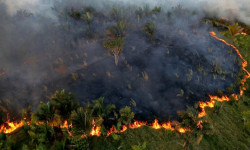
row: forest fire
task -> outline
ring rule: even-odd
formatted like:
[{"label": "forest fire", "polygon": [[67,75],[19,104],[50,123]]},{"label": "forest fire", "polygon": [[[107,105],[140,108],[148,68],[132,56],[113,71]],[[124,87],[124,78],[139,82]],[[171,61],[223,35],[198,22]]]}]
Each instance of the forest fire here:
[{"label": "forest fire", "polygon": [[[107,136],[111,135],[113,133],[120,133],[125,132],[128,128],[132,129],[139,128],[145,125],[151,126],[154,129],[158,129],[165,128],[163,129],[174,131],[175,129],[171,126],[171,122],[170,121],[165,123],[160,124],[156,118],[152,124],[148,124],[147,122],[139,121],[135,121],[127,126],[125,125],[122,126],[120,131],[117,130],[114,126],[107,131]],[[202,101],[199,102],[199,106],[201,110],[198,115],[199,118],[206,116],[205,108],[207,107],[212,108],[214,107],[216,101],[222,102],[224,101],[228,101],[230,100],[229,96],[223,95],[225,96],[220,97],[211,95],[209,95],[210,100],[206,102],[202,102]],[[250,73],[246,70],[247,62],[242,56],[237,48],[233,45],[228,43],[224,40],[217,37],[215,32],[210,32],[211,36],[231,47],[234,48],[237,53],[242,60],[242,68],[246,73],[245,78],[241,80],[242,87],[246,83],[246,79],[250,77]],[[0,130],[0,132],[7,134],[14,132],[17,129],[23,126],[25,121],[21,120],[20,122],[11,122],[8,120],[5,124],[1,125]],[[90,136],[100,136],[101,134],[101,126],[96,126],[93,121],[93,127],[91,131],[90,132]],[[176,131],[182,134],[188,131],[190,131],[190,129],[176,126]],[[67,121],[65,121],[61,126],[60,124],[60,128],[70,128],[74,127]],[[247,88],[241,87],[240,91],[240,95],[243,95],[244,90]],[[202,122],[197,123],[197,128],[202,128]],[[234,94],[230,95],[237,100],[238,100],[238,95]],[[2,75],[4,74],[0,74],[0,76]]]},{"label": "forest fire", "polygon": [[[217,96],[215,96],[209,95],[210,99],[210,101],[206,102],[199,102],[199,105],[201,109],[201,112],[199,112],[198,117],[200,118],[206,116],[205,107],[208,107],[213,108],[216,100],[217,101],[221,102],[224,101],[228,101],[231,99],[227,96],[222,96],[221,98]],[[246,80],[246,79],[250,77],[250,73],[246,70],[247,64],[247,62],[243,57],[239,51],[234,45],[230,44],[224,40],[218,37],[217,37],[215,32],[210,32],[210,35],[220,41],[233,48],[241,59],[242,59],[242,68],[245,72],[248,75],[245,75],[245,79],[244,77],[241,81],[242,86],[245,84]],[[245,89],[247,88],[243,87],[241,87],[240,92],[240,96],[242,96]],[[237,100],[238,100],[238,97],[234,94],[230,95]]]},{"label": "forest fire", "polygon": [[[127,130],[128,128],[133,129],[138,128],[145,125],[152,127],[152,128],[157,130],[163,128],[167,130],[169,130],[174,131],[175,129],[171,126],[171,122],[170,121],[166,123],[160,124],[158,120],[156,118],[152,124],[148,124],[145,122],[135,121],[132,123],[128,125],[130,126],[123,125],[121,130],[119,131],[113,126],[107,133],[107,137],[111,135],[113,133],[121,133]],[[186,128],[177,127],[177,131],[180,133],[184,133],[188,131],[190,131],[190,129]],[[96,128],[92,128],[92,129],[91,133],[95,133],[96,132]],[[94,135],[90,134],[93,136],[100,136],[95,134]]]},{"label": "forest fire", "polygon": [[[219,101],[220,102],[224,101],[228,101],[230,100],[228,96],[222,96],[221,98],[217,96],[215,96],[209,95],[210,99],[210,101],[204,102],[199,102],[199,105],[201,109],[201,111],[198,115],[199,118],[206,116],[205,107],[213,108],[215,103],[215,101]],[[231,96],[235,96],[234,94]]]}]

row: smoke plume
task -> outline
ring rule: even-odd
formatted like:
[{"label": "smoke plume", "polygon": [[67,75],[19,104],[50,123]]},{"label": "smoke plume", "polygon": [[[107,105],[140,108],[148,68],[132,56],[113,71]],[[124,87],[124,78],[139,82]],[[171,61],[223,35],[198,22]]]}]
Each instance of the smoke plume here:
[{"label": "smoke plume", "polygon": [[[240,68],[238,64],[238,58],[232,48],[218,41],[210,36],[209,32],[215,29],[200,20],[207,14],[230,18],[234,17],[249,24],[249,12],[245,1],[224,1],[218,2],[214,0],[186,1],[141,1],[116,1],[112,0],[106,1],[97,0],[85,1],[74,0],[70,1],[62,0],[53,1],[31,0],[4,0],[0,5],[0,50],[0,72],[4,73],[0,78],[0,98],[15,104],[21,108],[29,104],[36,106],[42,100],[46,100],[57,89],[66,89],[74,93],[79,101],[87,102],[102,96],[105,97],[106,103],[115,103],[119,109],[136,101],[136,105],[134,109],[138,118],[151,119],[155,117],[168,118],[176,116],[176,111],[185,109],[187,105],[192,105],[199,100],[203,99],[209,94],[215,94],[219,88],[224,92],[232,85]],[[115,25],[119,20],[123,20],[127,25],[125,45],[117,67],[114,63],[114,59],[111,53],[102,45],[107,38],[107,28]],[[144,31],[144,26],[149,22],[154,22],[156,31],[154,40],[150,40]],[[94,15],[90,25],[81,19],[72,17],[74,11],[81,12],[80,16],[90,12]],[[155,6],[162,6],[162,12],[151,14],[150,10]]]}]

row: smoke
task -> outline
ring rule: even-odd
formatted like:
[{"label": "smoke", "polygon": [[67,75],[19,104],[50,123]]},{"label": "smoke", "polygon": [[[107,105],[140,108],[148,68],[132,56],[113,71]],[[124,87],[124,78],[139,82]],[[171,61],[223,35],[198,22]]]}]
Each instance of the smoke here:
[{"label": "smoke", "polygon": [[[112,0],[106,1],[95,0],[87,1],[74,0],[70,1],[59,0],[55,1],[29,0],[4,0],[0,5],[0,50],[0,72],[6,72],[0,79],[0,99],[9,100],[20,108],[31,103],[35,106],[42,100],[46,100],[55,90],[64,88],[74,93],[80,101],[86,102],[104,96],[107,103],[115,103],[119,109],[127,105],[131,105],[131,101],[135,101],[137,105],[134,110],[139,118],[150,119],[157,117],[166,118],[176,116],[176,111],[185,109],[187,105],[191,105],[204,98],[209,94],[215,94],[218,89],[224,90],[233,83],[240,68],[237,63],[237,56],[230,47],[210,37],[208,32],[215,29],[200,21],[206,12],[214,13],[213,9],[222,5],[218,3],[212,8],[204,7],[212,5],[212,1],[205,5],[205,1],[168,1],[116,1]],[[103,47],[103,43],[107,38],[107,27],[114,26],[119,19],[127,22],[126,40],[123,52],[119,60],[119,65],[115,67],[113,55]],[[151,21],[155,23],[156,32],[153,41],[149,40],[143,29],[146,23]],[[83,15],[91,11],[94,17],[91,25],[80,19],[69,14],[77,10]],[[226,7],[222,7],[220,14],[215,14],[225,17],[223,13],[232,6],[239,7],[237,13],[241,13],[241,6],[227,2]],[[150,14],[150,7],[162,6],[162,13]],[[200,13],[193,13],[179,7],[175,7],[179,3],[184,8],[199,10]],[[117,12],[111,8],[117,8]],[[116,16],[111,14],[116,12]]]},{"label": "smoke", "polygon": [[191,0],[138,0],[134,1],[126,0],[112,0],[100,1],[96,0],[92,1],[85,1],[73,0],[69,2],[62,0],[53,0],[55,1],[47,0],[21,0],[17,1],[13,0],[3,0],[7,7],[8,14],[14,15],[17,11],[21,9],[23,10],[27,10],[32,13],[41,15],[45,16],[54,17],[51,8],[53,8],[56,3],[72,4],[77,3],[77,4],[82,3],[89,5],[92,5],[96,7],[101,7],[108,6],[104,4],[115,4],[124,5],[143,6],[147,5],[151,7],[157,6],[161,6],[165,11],[171,10],[171,8],[180,5],[185,8],[194,10],[200,13],[207,13],[213,16],[224,17],[230,19],[236,19],[250,25],[250,6],[248,0]]}]

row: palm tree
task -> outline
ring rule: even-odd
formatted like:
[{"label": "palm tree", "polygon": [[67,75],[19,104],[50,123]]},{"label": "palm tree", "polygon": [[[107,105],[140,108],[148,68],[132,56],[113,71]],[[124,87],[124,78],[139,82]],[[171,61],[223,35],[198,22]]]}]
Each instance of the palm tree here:
[{"label": "palm tree", "polygon": [[125,42],[125,40],[126,24],[122,21],[118,21],[120,22],[117,22],[116,26],[112,26],[108,28],[107,29],[108,33],[107,34],[109,38],[109,40],[103,43],[103,46],[108,49],[113,53],[115,60],[115,64],[118,65],[119,54],[120,55],[122,53]]},{"label": "palm tree", "polygon": [[124,37],[125,37],[126,27],[127,29],[126,23],[122,21],[120,21],[114,26],[108,27],[107,29],[108,33],[106,34],[110,37],[108,38]]},{"label": "palm tree", "polygon": [[34,114],[36,118],[37,116],[38,121],[41,121],[49,125],[52,124],[52,125],[54,124],[55,112],[54,105],[49,102],[45,103],[41,102],[38,108],[38,111]]},{"label": "palm tree", "polygon": [[110,50],[114,56],[115,61],[115,65],[118,65],[119,55],[122,53],[125,42],[125,39],[120,37],[116,38],[114,38],[110,40],[103,43],[104,47]]},{"label": "palm tree", "polygon": [[68,120],[70,116],[72,111],[77,109],[79,106],[79,104],[74,101],[74,97],[72,93],[68,93],[64,91],[66,90],[61,90],[63,91],[56,91],[54,95],[53,95],[51,99],[53,104],[55,107],[56,113],[61,116],[62,121]]},{"label": "palm tree", "polygon": [[134,115],[134,112],[132,112],[130,107],[128,106],[125,107],[120,109],[119,112],[120,116],[119,121],[126,125],[128,125],[134,117],[135,113]]},{"label": "palm tree", "polygon": [[93,122],[92,112],[87,109],[84,109],[81,107],[79,108],[78,109],[73,111],[71,117],[71,121],[74,128],[73,129],[76,134],[83,134],[85,132],[89,131],[92,127],[92,120]]},{"label": "palm tree", "polygon": [[94,100],[92,105],[89,107],[92,111],[92,115],[96,117],[103,117],[101,118],[107,117],[110,113],[116,109],[116,106],[112,104],[110,104],[105,107],[104,104],[104,99],[105,98],[101,97],[98,99]]},{"label": "palm tree", "polygon": [[244,29],[239,26],[238,23],[234,23],[233,25],[229,25],[228,28],[229,31],[232,37],[233,37],[240,34],[240,32],[241,34]]}]

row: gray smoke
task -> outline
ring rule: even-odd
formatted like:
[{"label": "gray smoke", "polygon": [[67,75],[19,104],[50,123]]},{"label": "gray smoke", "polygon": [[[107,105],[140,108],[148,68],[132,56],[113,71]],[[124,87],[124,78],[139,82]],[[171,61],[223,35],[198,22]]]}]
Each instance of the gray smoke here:
[{"label": "gray smoke", "polygon": [[[205,5],[203,1],[184,1],[135,1],[102,1],[98,0],[84,1],[74,0],[70,1],[62,0],[55,1],[29,0],[4,0],[0,5],[0,72],[6,72],[6,74],[0,77],[0,98],[10,101],[14,104],[20,104],[19,109],[28,104],[37,105],[40,100],[46,100],[55,90],[64,88],[74,93],[78,100],[86,102],[104,95],[107,103],[115,103],[119,108],[130,104],[131,100],[136,101],[137,107],[133,109],[137,115],[145,119],[151,119],[156,116],[164,118],[176,116],[176,110],[184,110],[187,105],[191,105],[204,98],[209,94],[215,94],[218,89],[225,91],[234,81],[239,68],[237,55],[233,52],[231,48],[209,36],[209,31],[215,29],[200,21],[206,12],[215,13],[208,6],[213,5],[212,1]],[[107,39],[106,28],[116,24],[119,19],[125,20],[128,25],[124,50],[120,58],[119,65],[115,67],[113,56],[101,44]],[[93,12],[94,16],[90,29],[86,22],[72,18],[69,14],[76,9],[84,14],[86,10]],[[155,41],[149,41],[143,30],[145,24],[152,20],[156,26]],[[228,2],[227,7],[222,7],[221,12],[216,14],[225,17],[226,11],[232,6],[238,7],[235,12],[242,20],[247,19],[247,15],[241,15],[244,11],[238,8],[242,7]],[[148,15],[142,13],[142,17],[138,19],[138,11],[140,6],[145,12],[151,8],[161,5],[163,12],[159,14]],[[113,18],[111,14],[113,7],[118,9],[118,18]],[[217,2],[216,7],[222,6]],[[176,7],[179,3],[183,7]],[[200,13],[193,13],[194,9]]]},{"label": "gray smoke", "polygon": [[186,8],[198,11],[201,13],[205,12],[218,17],[224,17],[230,19],[234,19],[236,18],[241,21],[247,24],[250,24],[250,5],[249,0],[138,0],[134,1],[126,0],[115,0],[95,1],[97,0],[92,1],[84,0],[86,1],[74,0],[69,1],[59,0],[18,0],[20,1],[12,0],[1,0],[6,4],[8,13],[14,15],[17,11],[21,9],[26,10],[35,14],[41,14],[45,16],[53,17],[53,13],[51,13],[51,8],[55,6],[53,5],[58,2],[67,4],[82,3],[95,6],[96,7],[102,7],[106,4],[114,4],[114,3],[122,5],[128,5],[139,6],[148,5],[151,7],[157,6],[161,6],[165,11],[169,10],[173,7],[177,6],[179,4],[185,8]]}]

